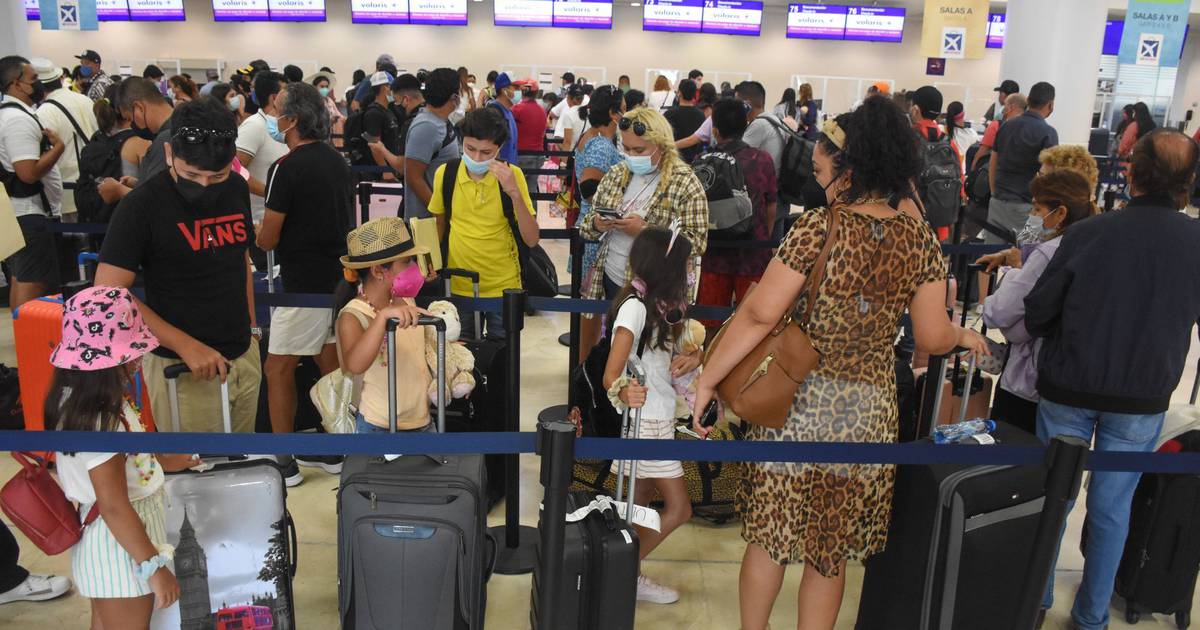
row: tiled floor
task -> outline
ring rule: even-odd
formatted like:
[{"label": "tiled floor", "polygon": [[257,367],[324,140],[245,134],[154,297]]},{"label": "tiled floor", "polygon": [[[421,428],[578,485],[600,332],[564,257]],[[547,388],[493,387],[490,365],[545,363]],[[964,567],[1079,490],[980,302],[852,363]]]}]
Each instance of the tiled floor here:
[{"label": "tiled floor", "polygon": [[[717,528],[696,519],[676,532],[645,563],[645,573],[681,590],[681,602],[667,606],[638,604],[637,628],[673,628],[679,630],[735,630],[739,627],[737,597],[738,566],[744,548],[737,524]],[[319,471],[305,470],[306,483],[290,491],[289,504],[297,522],[299,541],[299,572],[294,584],[298,625],[302,630],[337,628],[336,569],[336,528],[333,495],[338,480]],[[565,401],[567,352],[555,339],[569,327],[566,315],[556,314],[529,318],[523,338],[522,429],[533,430],[539,410]],[[52,603],[0,605],[0,627],[82,628],[87,626],[88,601],[71,594]],[[529,576],[496,576],[489,583],[487,627],[494,630],[514,630],[528,627]],[[1083,511],[1079,509],[1071,518],[1057,572],[1056,605],[1045,627],[1051,630],[1068,627],[1070,603],[1079,582],[1082,559],[1077,549]],[[542,490],[537,482],[537,458],[525,455],[522,459],[521,521],[533,525]],[[801,571],[792,568],[771,619],[775,629],[795,627],[795,594]],[[47,558],[31,545],[23,544],[22,563],[34,572],[70,573],[68,555]],[[862,573],[861,565],[849,568],[849,583],[838,628],[853,628]],[[15,364],[10,319],[0,317],[0,363]],[[1163,616],[1144,619],[1137,628],[1175,628],[1172,619]],[[566,269],[564,242],[549,242],[546,247],[562,269]],[[1176,397],[1186,401],[1194,373],[1189,366]],[[10,458],[0,458],[0,480],[8,479],[16,470]],[[1129,628],[1122,619],[1121,604],[1114,604],[1112,628]],[[503,523],[503,504],[491,513],[492,524]]]}]

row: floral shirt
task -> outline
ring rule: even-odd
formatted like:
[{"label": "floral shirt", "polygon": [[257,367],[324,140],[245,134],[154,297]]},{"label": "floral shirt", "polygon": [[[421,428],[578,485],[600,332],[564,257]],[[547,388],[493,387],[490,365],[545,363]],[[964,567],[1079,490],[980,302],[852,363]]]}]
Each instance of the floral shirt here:
[{"label": "floral shirt", "polygon": [[[746,186],[752,202],[755,226],[752,236],[746,240],[769,241],[774,226],[767,223],[767,208],[778,199],[778,187],[774,164],[769,154],[744,144],[732,146],[727,144],[717,150],[733,149],[733,155],[744,175]],[[702,265],[705,272],[760,278],[772,258],[772,250],[765,248],[734,248],[714,246],[705,251]]]}]

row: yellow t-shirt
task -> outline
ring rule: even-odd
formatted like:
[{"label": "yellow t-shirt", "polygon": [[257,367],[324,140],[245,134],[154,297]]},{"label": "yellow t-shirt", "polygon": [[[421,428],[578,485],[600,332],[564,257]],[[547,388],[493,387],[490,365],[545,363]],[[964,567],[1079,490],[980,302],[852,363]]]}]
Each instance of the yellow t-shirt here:
[{"label": "yellow t-shirt", "polygon": [[[412,327],[396,331],[397,430],[410,430],[426,426],[430,421],[428,389],[432,379],[425,358],[425,327]],[[388,429],[387,345],[385,340],[374,362],[362,376],[362,386],[358,407],[359,411],[369,424]],[[355,297],[343,308],[343,312],[351,310],[365,317],[369,323],[376,315],[364,300]]]},{"label": "yellow t-shirt", "polygon": [[[477,182],[471,178],[464,164],[460,163],[455,185],[451,218],[448,267],[477,271],[480,275],[480,297],[500,297],[505,289],[515,289],[522,287],[517,248],[509,223],[504,216],[499,183],[490,172]],[[430,202],[427,207],[433,215],[444,214],[443,179],[446,166],[442,165],[435,173]],[[532,215],[536,216],[535,207],[530,198],[525,177],[517,166],[511,165],[520,193]],[[468,296],[472,294],[471,281],[456,276],[452,281],[451,290],[454,295]]]}]

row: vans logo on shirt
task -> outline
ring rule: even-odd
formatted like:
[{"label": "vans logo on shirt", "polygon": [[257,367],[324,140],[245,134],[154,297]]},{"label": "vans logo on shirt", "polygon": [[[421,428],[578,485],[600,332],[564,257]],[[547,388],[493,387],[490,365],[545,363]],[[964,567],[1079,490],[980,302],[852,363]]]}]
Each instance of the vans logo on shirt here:
[{"label": "vans logo on shirt", "polygon": [[178,227],[195,253],[204,249],[220,247],[233,244],[246,242],[248,238],[243,214],[231,214],[218,217],[197,220],[192,223],[191,227],[184,223],[177,223]]}]

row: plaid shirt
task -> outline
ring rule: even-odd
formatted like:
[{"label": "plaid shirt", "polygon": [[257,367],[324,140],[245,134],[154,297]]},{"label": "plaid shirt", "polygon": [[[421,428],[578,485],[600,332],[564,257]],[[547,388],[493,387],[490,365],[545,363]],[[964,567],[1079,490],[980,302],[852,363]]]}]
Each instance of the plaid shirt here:
[{"label": "plaid shirt", "polygon": [[[704,189],[689,166],[673,154],[662,166],[663,171],[652,201],[644,218],[648,225],[666,227],[677,217],[682,221],[681,235],[691,242],[693,256],[699,259],[707,246],[708,206]],[[591,208],[620,208],[632,175],[627,164],[623,162],[611,168],[599,185],[591,204]],[[583,299],[603,299],[604,266],[609,244],[608,239],[600,240],[603,233],[595,229],[593,222],[585,221],[581,228],[581,236],[586,240],[601,242],[590,281],[583,289]],[[694,282],[689,288],[690,299],[694,302],[696,287]],[[628,265],[625,272],[625,282],[631,280]],[[694,276],[699,278],[699,269]]]}]

